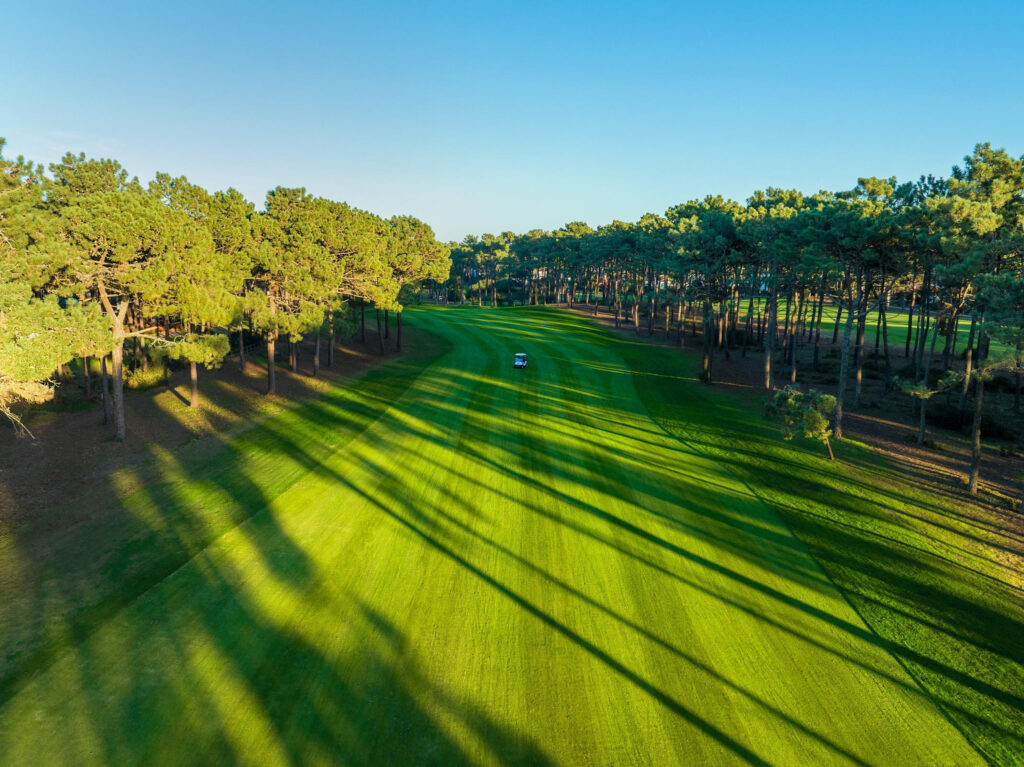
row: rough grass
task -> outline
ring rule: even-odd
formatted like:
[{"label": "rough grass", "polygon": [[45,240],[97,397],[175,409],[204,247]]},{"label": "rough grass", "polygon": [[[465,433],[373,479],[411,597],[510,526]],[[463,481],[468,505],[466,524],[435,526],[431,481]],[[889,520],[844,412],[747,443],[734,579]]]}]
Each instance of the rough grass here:
[{"label": "rough grass", "polygon": [[[622,340],[577,318],[540,310],[422,309],[408,316],[435,339],[412,354],[220,444],[202,439],[175,453],[154,453],[156,481],[134,482],[121,474],[76,502],[96,511],[71,529],[48,529],[45,523],[0,537],[0,754],[11,764],[75,763],[616,764],[979,764],[979,754],[909,672],[922,674],[864,621],[917,626],[932,602],[901,602],[916,590],[896,585],[880,596],[879,618],[837,590],[844,567],[880,585],[897,551],[908,581],[937,578],[953,594],[1004,629],[1019,628],[1011,608],[957,584],[969,576],[933,563],[911,525],[890,524],[836,538],[849,524],[841,515],[887,516],[847,493],[837,472],[778,438],[738,401],[712,396],[691,380],[687,360],[667,350]],[[991,699],[996,679],[941,659],[931,670]],[[984,640],[1006,672],[1018,669],[1010,642]],[[877,532],[888,536],[867,551],[882,563],[865,573],[860,558]],[[841,543],[825,573],[810,553]],[[945,626],[963,646],[982,625]],[[512,370],[512,353],[530,353],[527,371]],[[818,518],[821,504],[835,505],[835,520]]]},{"label": "rough grass", "polygon": [[[776,428],[756,417],[756,404],[706,387],[689,387],[684,399],[667,377],[635,374],[637,389],[655,419],[673,434],[725,465],[778,513],[808,548],[871,628],[990,761],[999,765],[1024,764],[1024,562],[1021,557],[1022,527],[1015,515],[977,507],[969,497],[938,496],[915,487],[914,479],[896,472],[880,455],[850,441],[835,447],[841,462],[830,465],[819,445],[783,443]],[[638,370],[655,368],[692,376],[696,371],[694,362],[666,349],[635,343],[624,346],[626,359]]]}]

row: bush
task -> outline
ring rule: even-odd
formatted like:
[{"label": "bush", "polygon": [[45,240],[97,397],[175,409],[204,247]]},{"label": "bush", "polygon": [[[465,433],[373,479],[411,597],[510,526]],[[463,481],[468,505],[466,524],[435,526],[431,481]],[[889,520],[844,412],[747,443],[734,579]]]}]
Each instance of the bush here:
[{"label": "bush", "polygon": [[129,372],[125,380],[126,388],[133,390],[144,390],[167,384],[171,373],[165,358],[159,358],[152,361],[146,369],[138,368]]}]

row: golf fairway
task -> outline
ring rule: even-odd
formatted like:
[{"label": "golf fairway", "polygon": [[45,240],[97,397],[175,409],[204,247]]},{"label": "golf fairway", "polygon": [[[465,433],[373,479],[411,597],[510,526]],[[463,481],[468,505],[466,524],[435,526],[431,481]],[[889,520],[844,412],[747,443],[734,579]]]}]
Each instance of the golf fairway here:
[{"label": "golf fairway", "polygon": [[[106,488],[107,503],[119,504],[127,538],[95,552],[97,573],[111,584],[136,577],[149,540],[175,540],[159,578],[134,591],[115,591],[104,617],[86,632],[61,623],[61,603],[84,598],[57,587],[34,601],[61,647],[0,697],[0,759],[4,764],[205,763],[390,765],[395,764],[678,765],[689,764],[852,765],[984,764],[979,755],[873,634],[779,517],[725,467],[662,430],[636,392],[634,375],[678,376],[678,418],[706,401],[686,395],[700,385],[682,373],[687,363],[661,364],[671,353],[651,347],[651,366],[632,370],[621,353],[630,340],[614,336],[583,318],[537,309],[424,308],[405,312],[407,324],[431,345],[251,429],[203,456],[157,454],[161,483]],[[512,369],[516,351],[530,355],[527,370]]]}]

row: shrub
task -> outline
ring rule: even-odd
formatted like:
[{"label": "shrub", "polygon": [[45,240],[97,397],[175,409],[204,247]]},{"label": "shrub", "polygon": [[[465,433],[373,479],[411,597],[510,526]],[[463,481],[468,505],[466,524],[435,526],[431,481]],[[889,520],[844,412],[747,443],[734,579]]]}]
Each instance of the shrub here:
[{"label": "shrub", "polygon": [[129,372],[125,380],[126,388],[133,390],[144,390],[167,384],[171,372],[164,357],[158,357],[151,362],[147,368],[138,368]]},{"label": "shrub", "polygon": [[765,415],[782,423],[784,439],[788,440],[796,436],[821,442],[826,449],[830,460],[835,460],[830,443],[832,432],[829,426],[829,420],[836,407],[836,399],[833,395],[823,394],[811,388],[805,395],[797,386],[788,386],[777,392],[765,405]]}]

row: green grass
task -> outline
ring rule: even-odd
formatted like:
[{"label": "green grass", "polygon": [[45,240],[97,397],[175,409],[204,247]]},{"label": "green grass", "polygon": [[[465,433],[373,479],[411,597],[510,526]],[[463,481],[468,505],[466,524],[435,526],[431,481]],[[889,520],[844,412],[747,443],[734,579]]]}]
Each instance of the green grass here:
[{"label": "green grass", "polygon": [[[908,334],[908,314],[897,306],[891,306],[887,313],[886,325],[889,344],[901,348],[905,346]],[[838,313],[837,307],[829,305],[823,309],[821,332],[823,342],[832,338]],[[865,331],[864,344],[866,349],[873,351],[876,332],[880,319],[878,310],[867,313],[865,320]],[[966,315],[961,317],[957,330],[956,354],[962,354],[970,337],[970,317]],[[930,346],[935,326],[934,316],[925,339],[926,351]],[[946,341],[943,334],[936,340],[935,354],[940,355]],[[740,311],[741,325],[745,320],[748,301],[743,299],[740,303]],[[779,324],[783,324],[785,317],[785,302],[783,298],[779,306]],[[992,352],[1002,352],[1007,349],[1002,344],[992,343]],[[841,338],[844,330],[846,313],[840,318],[839,337]],[[893,359],[894,365],[899,366],[905,360],[901,353]],[[918,313],[915,308],[913,341],[917,332]],[[856,334],[856,323],[852,330],[854,342]],[[762,297],[760,305],[763,312],[765,299]],[[805,317],[810,322],[810,306]],[[753,319],[756,323],[756,311]]]},{"label": "green grass", "polygon": [[[613,336],[581,319],[546,310],[432,309],[407,313],[422,340],[415,352],[224,442],[202,440],[122,474],[39,523],[0,538],[0,753],[5,764],[179,763],[510,764],[982,764],[970,740],[1010,763],[1020,736],[1019,686],[1019,640],[993,634],[1020,628],[1020,597],[993,562],[972,559],[958,571],[938,561],[961,535],[892,516],[926,507],[936,520],[951,516],[931,499],[894,500],[889,489],[845,485],[838,470],[779,437],[742,403],[694,383],[690,362],[671,350]],[[974,643],[989,652],[967,671],[939,654]],[[945,625],[974,608],[992,625]],[[884,576],[898,559],[908,583],[886,586]],[[530,368],[513,372],[512,353],[529,352]],[[936,636],[891,638],[902,625]]]}]

